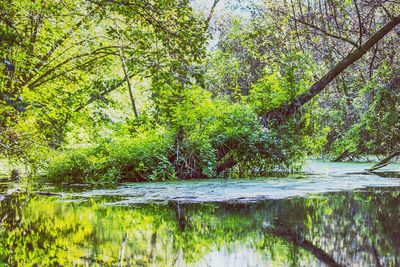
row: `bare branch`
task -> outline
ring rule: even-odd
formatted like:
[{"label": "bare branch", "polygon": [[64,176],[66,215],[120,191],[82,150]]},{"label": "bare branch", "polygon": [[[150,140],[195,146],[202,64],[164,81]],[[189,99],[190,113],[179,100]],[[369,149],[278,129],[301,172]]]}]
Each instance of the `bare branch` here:
[{"label": "bare branch", "polygon": [[362,57],[375,45],[398,25],[400,24],[400,15],[391,20],[372,36],[361,46],[356,49],[339,62],[322,77],[317,82],[313,84],[309,90],[299,96],[292,102],[271,110],[262,116],[262,120],[265,124],[269,119],[274,119],[280,121],[285,121],[290,116],[299,110],[302,106],[310,101],[324,89],[340,74],[351,65]]},{"label": "bare branch", "polygon": [[206,19],[205,24],[205,30],[207,31],[209,27],[210,23],[211,20],[215,12],[215,9],[220,0],[214,0],[213,4]]}]

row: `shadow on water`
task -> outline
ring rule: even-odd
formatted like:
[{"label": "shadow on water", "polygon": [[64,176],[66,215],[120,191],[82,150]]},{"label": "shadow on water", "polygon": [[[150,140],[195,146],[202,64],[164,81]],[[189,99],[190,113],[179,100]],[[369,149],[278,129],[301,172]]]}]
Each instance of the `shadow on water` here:
[{"label": "shadow on water", "polygon": [[352,266],[400,266],[400,231],[398,227],[400,215],[400,188],[371,188],[363,191],[328,193],[306,197],[299,197],[249,202],[218,202],[184,203],[180,201],[170,201],[166,204],[143,204],[119,206],[105,204],[116,200],[112,196],[84,198],[79,201],[59,197],[24,193],[6,194],[0,202],[0,263],[24,266],[36,265],[45,266],[93,264],[107,266],[275,266]]},{"label": "shadow on water", "polygon": [[400,178],[400,172],[398,171],[372,171],[374,172],[369,172],[380,177],[389,178]]}]

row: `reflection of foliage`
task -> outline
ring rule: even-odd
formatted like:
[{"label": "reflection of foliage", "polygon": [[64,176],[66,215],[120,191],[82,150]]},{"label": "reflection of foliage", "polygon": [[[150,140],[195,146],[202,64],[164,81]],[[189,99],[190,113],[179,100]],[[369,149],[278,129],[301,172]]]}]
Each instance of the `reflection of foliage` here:
[{"label": "reflection of foliage", "polygon": [[[62,265],[92,263],[111,265],[117,265],[120,261],[120,250],[125,234],[128,235],[123,263],[138,266],[146,266],[152,262],[161,266],[170,266],[182,259],[188,263],[200,261],[203,256],[214,249],[229,248],[232,252],[235,246],[243,245],[240,240],[253,244],[255,248],[264,246],[256,244],[273,243],[274,238],[265,238],[256,227],[260,224],[244,218],[239,214],[224,214],[222,209],[213,204],[199,206],[184,206],[188,220],[188,228],[184,231],[180,231],[175,220],[174,211],[167,206],[147,206],[135,209],[127,207],[104,207],[94,200],[84,203],[59,202],[57,199],[32,197],[28,198],[23,195],[11,197],[11,201],[1,207],[2,213],[10,212],[12,208],[17,207],[20,211],[12,216],[15,220],[19,216],[19,220],[12,223],[6,222],[2,224],[0,253],[1,261],[12,264],[23,265],[39,263],[46,266],[58,264]],[[279,243],[277,255],[290,253],[283,242]],[[282,262],[282,257],[276,259]]]},{"label": "reflection of foliage", "polygon": [[[73,247],[68,240],[72,240],[77,244],[85,239],[91,231],[91,226],[87,220],[80,220],[66,210],[62,217],[56,215],[56,211],[53,203],[43,199],[30,200],[28,196],[20,196],[15,198],[10,198],[6,204],[10,205],[9,209],[16,209],[4,215],[5,219],[2,222],[2,226],[8,231],[1,234],[6,236],[6,241],[1,250],[1,260],[11,263],[25,266],[38,264],[48,266],[58,264],[63,265],[67,263],[69,257],[76,258],[83,256],[83,252],[77,245]],[[27,205],[22,207],[18,205]]]},{"label": "reflection of foliage", "polygon": [[388,265],[395,264],[395,257],[398,253],[400,232],[394,227],[399,214],[399,193],[389,192],[382,196],[375,193],[360,192],[333,194],[327,197],[275,200],[250,204],[180,204],[180,208],[187,224],[183,231],[178,224],[176,214],[176,205],[148,205],[134,208],[122,206],[107,206],[101,205],[105,200],[91,200],[84,202],[62,202],[56,198],[21,195],[8,196],[1,202],[0,261],[12,265],[52,265],[93,264],[116,265],[121,262],[125,265],[146,266],[152,263],[158,266],[170,266],[183,261],[189,264],[200,263],[211,251],[224,251],[231,254],[240,249],[249,249],[262,255],[262,261],[280,265],[305,266],[319,263],[312,252],[304,250],[302,246],[277,235],[268,233],[265,229],[288,229],[288,233],[296,233],[296,239],[319,248],[341,264],[358,262],[362,265],[372,265],[385,258]]}]

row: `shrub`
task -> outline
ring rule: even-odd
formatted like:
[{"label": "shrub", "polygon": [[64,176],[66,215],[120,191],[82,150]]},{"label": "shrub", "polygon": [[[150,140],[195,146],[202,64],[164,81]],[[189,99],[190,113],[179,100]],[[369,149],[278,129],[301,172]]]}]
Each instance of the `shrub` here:
[{"label": "shrub", "polygon": [[257,112],[257,104],[246,101],[232,103],[226,99],[213,99],[210,93],[196,86],[191,86],[180,93],[181,102],[174,106],[168,111],[171,119],[158,126],[137,128],[133,134],[120,136],[111,140],[103,140],[89,147],[61,152],[60,156],[50,163],[46,176],[49,180],[58,181],[75,181],[79,182],[92,180],[113,182],[120,181],[137,181],[197,178],[209,178],[225,176],[258,176],[268,174],[276,171],[285,172],[297,169],[304,158],[318,150],[322,145],[326,131],[319,131],[319,123],[308,111],[315,106],[306,109],[302,117],[289,119],[287,123],[265,128],[259,123]]},{"label": "shrub", "polygon": [[138,181],[152,179],[156,179],[161,180],[174,178],[173,166],[168,162],[166,155],[168,155],[171,147],[171,139],[168,133],[163,132],[149,131],[129,138],[125,137],[109,143],[106,142],[90,146],[85,148],[71,149],[60,152],[57,158],[50,161],[46,171],[45,178],[54,182],[76,182],[101,181],[106,182],[129,181]]}]

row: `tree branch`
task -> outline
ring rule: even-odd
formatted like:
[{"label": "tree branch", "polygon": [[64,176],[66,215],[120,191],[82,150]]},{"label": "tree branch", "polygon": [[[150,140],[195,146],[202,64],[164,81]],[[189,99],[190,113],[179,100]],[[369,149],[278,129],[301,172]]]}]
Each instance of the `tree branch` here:
[{"label": "tree branch", "polygon": [[77,69],[91,65],[98,60],[114,54],[114,53],[109,52],[111,53],[102,52],[104,53],[99,53],[100,56],[90,59],[87,61],[77,66],[72,67],[54,75],[43,81],[39,82],[40,81],[35,81],[35,83],[28,86],[31,88],[38,87],[61,76],[66,74]]},{"label": "tree branch", "polygon": [[358,44],[355,42],[344,37],[327,31],[311,23],[309,23],[307,22],[294,17],[291,17],[294,21],[304,25],[313,29],[317,31],[326,36],[343,41],[350,44],[355,47],[358,47]]},{"label": "tree branch", "polygon": [[344,59],[339,62],[332,68],[327,73],[311,86],[309,90],[299,95],[296,99],[289,103],[273,109],[261,115],[263,124],[272,119],[283,122],[289,117],[296,112],[305,104],[311,100],[330,84],[333,80],[351,65],[362,57],[375,45],[390,32],[400,23],[400,15],[391,20],[372,36],[361,46],[357,48],[352,52],[347,55]]},{"label": "tree branch", "polygon": [[108,52],[106,51],[101,51],[113,48],[117,48],[117,46],[109,46],[107,47],[102,47],[90,52],[81,54],[68,58],[54,66],[47,70],[40,76],[29,84],[28,87],[31,88],[37,87],[36,85],[39,81],[48,76],[53,72],[55,71],[64,65],[70,62],[70,61],[89,56],[103,54],[111,55],[114,54],[112,51]]},{"label": "tree branch", "polygon": [[122,54],[121,50],[120,49],[118,55],[121,61],[121,64],[123,69],[125,81],[126,81],[129,93],[132,106],[136,120],[138,118],[138,114],[134,98],[133,96],[131,82],[129,77],[128,70],[126,66],[125,59]]},{"label": "tree branch", "polygon": [[59,39],[52,45],[45,55],[42,56],[37,64],[34,66],[32,74],[28,76],[26,80],[25,79],[24,84],[26,84],[34,77],[37,72],[46,62],[53,54],[74,32],[80,28],[82,24],[92,17],[92,15],[100,8],[98,7],[91,11],[82,19],[77,23],[70,29]]},{"label": "tree branch", "polygon": [[377,170],[386,166],[390,164],[392,159],[400,155],[400,152],[398,151],[394,151],[382,160],[376,164],[372,167],[368,169],[365,170],[370,171],[372,171],[370,172]]},{"label": "tree branch", "polygon": [[210,23],[211,20],[215,11],[215,9],[220,0],[214,0],[213,4],[210,10],[206,20],[205,23],[205,31],[207,31],[209,27]]},{"label": "tree branch", "polygon": [[106,95],[119,88],[125,81],[126,80],[119,80],[113,85],[109,88],[102,92],[98,95],[96,96],[92,96],[86,103],[82,104],[73,110],[73,112],[79,112],[87,106],[94,102],[98,99],[105,96]]}]

